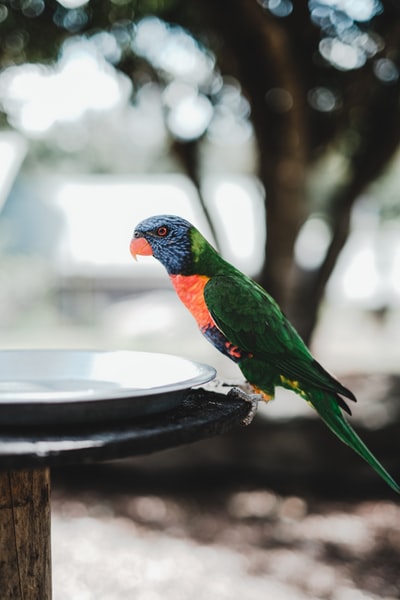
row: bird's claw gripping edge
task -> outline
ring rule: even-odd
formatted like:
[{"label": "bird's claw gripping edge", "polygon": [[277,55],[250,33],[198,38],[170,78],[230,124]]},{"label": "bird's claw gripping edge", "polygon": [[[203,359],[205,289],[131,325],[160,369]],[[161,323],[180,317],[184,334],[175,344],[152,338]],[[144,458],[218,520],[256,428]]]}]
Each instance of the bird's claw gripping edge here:
[{"label": "bird's claw gripping edge", "polygon": [[[253,420],[258,408],[258,402],[264,399],[262,394],[254,393],[254,389],[248,382],[240,380],[230,381],[222,380],[216,378],[204,386],[207,390],[221,392],[228,398],[233,399],[239,399],[249,404],[250,408],[248,414],[243,418],[242,423],[245,426],[250,425]],[[230,388],[227,394],[223,391],[228,387]]]},{"label": "bird's claw gripping edge", "polygon": [[227,396],[231,398],[239,398],[250,404],[250,409],[246,417],[242,421],[242,425],[246,426],[250,425],[254,418],[257,411],[259,401],[262,400],[262,395],[253,393],[248,393],[236,386],[228,391]]}]

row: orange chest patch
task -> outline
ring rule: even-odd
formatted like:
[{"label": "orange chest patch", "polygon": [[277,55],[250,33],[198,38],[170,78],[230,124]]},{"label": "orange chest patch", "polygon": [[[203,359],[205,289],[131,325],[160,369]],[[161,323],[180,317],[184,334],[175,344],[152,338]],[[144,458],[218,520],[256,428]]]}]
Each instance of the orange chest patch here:
[{"label": "orange chest patch", "polygon": [[201,328],[203,328],[214,324],[214,323],[206,305],[204,298],[204,288],[210,278],[203,275],[194,275],[190,276],[178,275],[171,275],[170,278],[176,292],[183,303],[192,314]]}]

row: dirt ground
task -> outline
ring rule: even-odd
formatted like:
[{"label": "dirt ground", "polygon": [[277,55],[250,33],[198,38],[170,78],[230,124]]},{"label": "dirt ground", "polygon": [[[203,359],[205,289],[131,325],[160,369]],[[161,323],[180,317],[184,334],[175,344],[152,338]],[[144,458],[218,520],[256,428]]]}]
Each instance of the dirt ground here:
[{"label": "dirt ground", "polygon": [[261,598],[355,600],[400,598],[400,505],[388,500],[334,501],[301,495],[284,496],[267,489],[181,491],[142,487],[137,493],[128,493],[125,485],[111,493],[97,489],[68,493],[57,485],[54,492],[53,511],[53,551],[55,600],[187,599],[242,599],[257,600]]},{"label": "dirt ground", "polygon": [[[107,464],[66,468],[53,472],[52,531],[54,600],[61,600],[210,600],[320,599],[333,600],[391,600],[400,598],[400,503],[396,495],[352,452],[327,432],[317,419],[267,420],[260,415],[250,427],[237,429],[224,436],[148,456]],[[357,428],[393,474],[398,476],[400,445],[398,421],[388,420],[379,429]],[[398,378],[390,395],[385,391],[386,398],[398,398]],[[369,387],[376,391],[376,380]]]}]

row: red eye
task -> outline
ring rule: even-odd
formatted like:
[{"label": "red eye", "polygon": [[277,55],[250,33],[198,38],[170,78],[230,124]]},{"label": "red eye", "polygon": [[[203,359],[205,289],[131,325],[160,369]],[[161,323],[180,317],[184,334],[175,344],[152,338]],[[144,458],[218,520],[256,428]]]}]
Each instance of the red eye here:
[{"label": "red eye", "polygon": [[167,235],[168,231],[167,227],[165,226],[160,226],[157,230],[157,235],[160,237],[165,237]]}]

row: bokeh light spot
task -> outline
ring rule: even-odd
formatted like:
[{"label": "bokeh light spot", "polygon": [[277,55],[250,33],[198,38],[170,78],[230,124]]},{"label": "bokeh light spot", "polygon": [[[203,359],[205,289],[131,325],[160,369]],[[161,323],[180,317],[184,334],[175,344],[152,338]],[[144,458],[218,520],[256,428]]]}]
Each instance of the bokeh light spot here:
[{"label": "bokeh light spot", "polygon": [[373,70],[376,77],[383,82],[389,84],[395,83],[399,77],[399,71],[397,67],[393,61],[386,58],[382,58],[375,61],[373,66]]},{"label": "bokeh light spot", "polygon": [[337,98],[333,92],[329,88],[319,86],[312,89],[308,92],[307,98],[309,103],[312,108],[318,111],[323,112],[330,112],[334,110],[338,107],[338,102]]},{"label": "bokeh light spot", "polygon": [[266,102],[269,108],[274,111],[278,113],[285,113],[289,111],[293,106],[293,98],[291,94],[286,90],[282,88],[271,88],[266,94]]},{"label": "bokeh light spot", "polygon": [[350,70],[358,68],[364,65],[366,61],[365,53],[363,52],[356,46],[345,43],[335,38],[324,38],[319,45],[319,49],[322,56],[339,70]]}]

